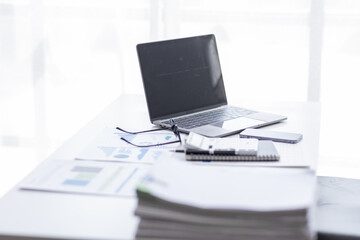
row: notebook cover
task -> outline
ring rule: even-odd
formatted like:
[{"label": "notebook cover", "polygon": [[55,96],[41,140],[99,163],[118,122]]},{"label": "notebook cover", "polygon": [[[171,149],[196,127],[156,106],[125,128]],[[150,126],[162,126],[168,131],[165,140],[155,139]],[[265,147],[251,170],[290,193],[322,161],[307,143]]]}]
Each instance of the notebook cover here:
[{"label": "notebook cover", "polygon": [[273,142],[267,140],[263,140],[259,142],[257,155],[238,155],[216,154],[210,155],[205,151],[201,151],[193,149],[186,149],[186,160],[193,161],[277,161],[281,158]]}]

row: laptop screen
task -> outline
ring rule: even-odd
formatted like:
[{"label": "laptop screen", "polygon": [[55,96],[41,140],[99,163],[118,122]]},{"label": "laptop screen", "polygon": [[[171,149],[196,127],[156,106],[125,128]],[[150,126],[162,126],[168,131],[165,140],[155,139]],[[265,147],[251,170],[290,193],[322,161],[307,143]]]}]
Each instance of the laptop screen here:
[{"label": "laptop screen", "polygon": [[220,64],[214,35],[201,36],[179,39],[148,43],[141,44],[137,45],[137,49],[143,82],[151,121],[173,117],[226,104],[227,102]]}]

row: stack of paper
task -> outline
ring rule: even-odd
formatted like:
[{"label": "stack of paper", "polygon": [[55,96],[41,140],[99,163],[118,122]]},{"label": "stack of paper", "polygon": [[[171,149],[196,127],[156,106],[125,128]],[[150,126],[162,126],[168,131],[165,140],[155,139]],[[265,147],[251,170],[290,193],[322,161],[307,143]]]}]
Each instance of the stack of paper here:
[{"label": "stack of paper", "polygon": [[313,172],[307,169],[248,168],[235,168],[215,166],[201,166],[183,162],[168,161],[157,164],[137,188],[138,204],[135,214],[141,218],[137,233],[137,239],[273,239],[313,239],[310,214],[314,202],[315,176]]}]

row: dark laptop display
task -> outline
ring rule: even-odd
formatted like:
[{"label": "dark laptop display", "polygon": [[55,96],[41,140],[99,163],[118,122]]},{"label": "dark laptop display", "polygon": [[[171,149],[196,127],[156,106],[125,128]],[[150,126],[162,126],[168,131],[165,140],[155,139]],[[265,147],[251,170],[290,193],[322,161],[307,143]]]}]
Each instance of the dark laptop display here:
[{"label": "dark laptop display", "polygon": [[275,123],[285,119],[286,117],[268,113],[264,113],[228,105],[216,42],[214,35],[204,35],[200,36],[139,44],[138,43],[137,49],[145,93],[151,122],[156,125],[164,127],[170,127],[169,118],[173,118],[182,132],[188,132],[192,131],[196,133],[211,137],[217,137],[230,135],[241,131],[246,128],[255,128]]},{"label": "dark laptop display", "polygon": [[140,44],[137,46],[144,86],[149,110],[150,118],[154,120],[162,119],[168,117],[173,117],[226,104],[227,102],[223,80],[214,35],[181,39],[183,41],[173,40],[151,43],[153,44]]}]

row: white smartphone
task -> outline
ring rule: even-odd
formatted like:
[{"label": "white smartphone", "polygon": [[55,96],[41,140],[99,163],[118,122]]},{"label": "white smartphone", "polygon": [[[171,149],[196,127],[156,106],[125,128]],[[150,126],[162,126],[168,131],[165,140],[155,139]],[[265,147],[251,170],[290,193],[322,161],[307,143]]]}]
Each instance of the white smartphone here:
[{"label": "white smartphone", "polygon": [[298,133],[281,132],[275,131],[266,130],[258,129],[246,129],[240,133],[240,137],[243,138],[255,138],[261,140],[270,140],[279,142],[292,143],[297,143],[302,139],[303,135]]}]

